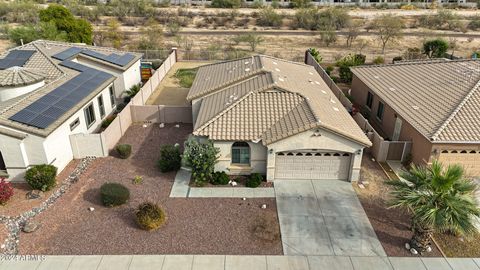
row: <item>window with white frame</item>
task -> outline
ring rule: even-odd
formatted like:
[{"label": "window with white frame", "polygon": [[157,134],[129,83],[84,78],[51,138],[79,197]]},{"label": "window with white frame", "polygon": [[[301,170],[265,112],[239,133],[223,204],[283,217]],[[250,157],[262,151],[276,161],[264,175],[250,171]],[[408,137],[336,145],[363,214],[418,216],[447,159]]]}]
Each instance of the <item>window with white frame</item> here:
[{"label": "window with white frame", "polygon": [[87,128],[91,127],[96,120],[95,117],[95,115],[93,103],[90,103],[84,110],[85,116]]},{"label": "window with white frame", "polygon": [[112,84],[109,88],[110,101],[111,103],[112,108],[114,108],[116,105],[116,100],[114,91],[114,87]]}]

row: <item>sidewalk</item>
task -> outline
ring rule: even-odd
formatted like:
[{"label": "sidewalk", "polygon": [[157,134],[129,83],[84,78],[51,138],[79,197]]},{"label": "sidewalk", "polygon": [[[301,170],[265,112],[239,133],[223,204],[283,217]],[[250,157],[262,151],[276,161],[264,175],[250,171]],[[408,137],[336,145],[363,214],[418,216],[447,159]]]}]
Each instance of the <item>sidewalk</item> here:
[{"label": "sidewalk", "polygon": [[151,269],[160,270],[265,270],[277,269],[282,270],[382,270],[389,269],[398,270],[480,270],[480,259],[462,258],[451,258],[447,259],[441,258],[397,257],[359,257],[337,256],[249,256],[217,255],[111,255],[107,256],[46,256],[43,261],[5,261],[5,257],[0,257],[0,270],[110,270],[147,270]]}]

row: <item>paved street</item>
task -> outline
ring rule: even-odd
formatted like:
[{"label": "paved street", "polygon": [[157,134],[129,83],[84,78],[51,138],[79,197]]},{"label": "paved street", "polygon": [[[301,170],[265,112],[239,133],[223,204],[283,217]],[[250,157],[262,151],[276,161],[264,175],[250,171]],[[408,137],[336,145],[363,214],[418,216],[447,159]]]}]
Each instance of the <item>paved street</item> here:
[{"label": "paved street", "polygon": [[352,256],[386,256],[384,251],[350,183],[336,180],[311,181],[307,180],[280,180],[275,183],[276,196],[284,253],[286,255],[329,255]]},{"label": "paved street", "polygon": [[221,270],[338,270],[445,270],[480,270],[480,260],[465,258],[437,258],[367,257],[327,256],[240,256],[206,255],[119,255],[117,256],[48,256],[42,261],[5,261],[4,257],[0,262],[0,270],[111,270]]}]

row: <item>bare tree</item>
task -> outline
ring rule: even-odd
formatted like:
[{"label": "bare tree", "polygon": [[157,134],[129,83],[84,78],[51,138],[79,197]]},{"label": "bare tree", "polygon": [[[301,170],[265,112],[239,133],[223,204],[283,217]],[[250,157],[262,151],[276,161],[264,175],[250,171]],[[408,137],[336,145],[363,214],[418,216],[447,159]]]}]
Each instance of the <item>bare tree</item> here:
[{"label": "bare tree", "polygon": [[352,21],[350,21],[347,26],[346,31],[347,35],[346,38],[346,45],[347,47],[351,47],[353,43],[356,39],[358,37],[359,33],[360,24]]},{"label": "bare tree", "polygon": [[382,46],[382,54],[386,53],[385,52],[385,48],[387,44],[393,42],[398,39],[402,37],[402,30],[404,26],[403,22],[400,18],[396,17],[391,14],[386,14],[374,19],[372,24],[372,28],[377,31],[377,34]]}]

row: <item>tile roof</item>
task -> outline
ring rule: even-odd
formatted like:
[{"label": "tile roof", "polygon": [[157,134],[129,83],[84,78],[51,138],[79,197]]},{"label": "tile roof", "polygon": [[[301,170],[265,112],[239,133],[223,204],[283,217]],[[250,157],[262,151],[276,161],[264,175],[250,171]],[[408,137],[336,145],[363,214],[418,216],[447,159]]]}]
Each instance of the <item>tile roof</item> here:
[{"label": "tile roof", "polygon": [[[24,65],[24,70],[34,71],[45,75],[45,85],[31,92],[13,99],[0,102],[0,126],[8,127],[13,129],[46,137],[64,122],[115,79],[112,78],[101,85],[96,90],[59,118],[45,129],[41,129],[16,122],[8,119],[26,107],[76,76],[80,73],[75,70],[59,65],[61,61],[54,58],[52,56],[69,48],[74,47],[87,48],[102,53],[113,53],[122,54],[122,52],[109,48],[100,47],[51,41],[38,40],[15,48],[2,54],[0,58],[5,56],[12,50],[32,50],[36,51]],[[143,55],[134,53],[135,57],[126,67],[127,68],[140,59]],[[104,65],[113,65],[99,59],[93,60]]]},{"label": "tile roof", "polygon": [[45,79],[46,76],[40,72],[36,70],[32,70],[24,68],[13,67],[5,70],[0,70],[0,87],[4,87],[9,86],[13,87],[18,86],[22,86],[31,84],[39,82]]},{"label": "tile roof", "polygon": [[203,98],[202,103],[194,130],[194,135],[208,136],[212,139],[221,140],[263,140],[263,144],[270,144],[274,142],[312,128],[324,128],[368,147],[371,143],[312,66],[266,56],[255,56],[247,58],[207,65],[199,68],[197,75],[188,95],[189,100]]},{"label": "tile roof", "polygon": [[445,60],[443,61],[424,61],[375,66],[364,66],[353,68],[353,73],[404,119],[428,139],[433,142],[480,142],[480,117],[478,117],[478,106],[480,99],[480,60],[457,60],[453,61]]}]

